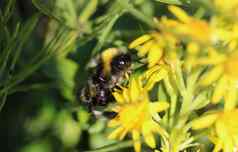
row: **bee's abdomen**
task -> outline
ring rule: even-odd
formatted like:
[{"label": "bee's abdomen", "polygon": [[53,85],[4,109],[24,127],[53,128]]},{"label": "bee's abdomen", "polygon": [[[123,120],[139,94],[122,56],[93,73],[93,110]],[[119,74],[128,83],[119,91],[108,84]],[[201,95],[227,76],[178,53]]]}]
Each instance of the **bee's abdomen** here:
[{"label": "bee's abdomen", "polygon": [[96,94],[94,103],[95,105],[104,106],[110,101],[110,95],[111,97],[110,89],[104,86],[102,85],[104,84],[100,84],[96,86]]},{"label": "bee's abdomen", "polygon": [[96,71],[92,77],[93,82],[95,85],[100,84],[106,84],[107,83],[107,79],[105,74],[103,70],[103,64],[102,63],[98,63],[100,64],[96,67]]}]

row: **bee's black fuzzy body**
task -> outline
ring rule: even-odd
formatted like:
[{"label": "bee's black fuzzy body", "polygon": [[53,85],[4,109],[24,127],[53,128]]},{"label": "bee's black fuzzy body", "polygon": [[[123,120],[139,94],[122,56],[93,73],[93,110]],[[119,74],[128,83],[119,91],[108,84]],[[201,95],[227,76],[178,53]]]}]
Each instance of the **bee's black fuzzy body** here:
[{"label": "bee's black fuzzy body", "polygon": [[[86,85],[80,92],[80,99],[82,103],[87,105],[88,109],[93,113],[97,113],[99,112],[95,112],[96,107],[102,107],[106,106],[109,102],[113,101],[113,97],[111,93],[112,89],[116,86],[122,78],[129,69],[131,64],[131,57],[129,54],[125,53],[118,53],[112,57],[108,64],[110,67],[109,66],[110,71],[109,72],[105,72],[105,67],[106,69],[104,62],[102,58],[99,58],[99,62],[96,66],[94,71],[88,81]],[[106,117],[111,118],[115,116],[116,116],[115,112],[108,112],[104,113],[102,112],[101,114]]]}]

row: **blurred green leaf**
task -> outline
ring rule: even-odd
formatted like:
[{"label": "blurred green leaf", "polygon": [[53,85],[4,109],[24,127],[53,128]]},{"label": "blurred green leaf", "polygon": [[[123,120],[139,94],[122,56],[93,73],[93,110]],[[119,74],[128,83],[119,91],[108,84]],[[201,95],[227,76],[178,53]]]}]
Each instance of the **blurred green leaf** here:
[{"label": "blurred green leaf", "polygon": [[32,2],[36,8],[40,10],[40,12],[41,12],[47,16],[54,18],[56,20],[60,21],[59,17],[55,14],[52,13],[53,7],[54,6],[50,6],[48,5],[49,6],[42,4],[44,3],[40,0],[32,0]]},{"label": "blurred green leaf", "polygon": [[[53,19],[59,22],[60,24],[65,26],[68,27],[68,25],[63,22],[65,21],[61,20],[60,16],[53,12],[55,11],[52,10],[56,9],[54,7],[48,4],[49,5],[43,4],[44,3],[40,0],[32,0],[32,2],[37,9],[39,9],[40,12]],[[72,28],[71,26],[70,28]]]},{"label": "blurred green leaf", "polygon": [[133,145],[133,141],[122,141],[124,142],[119,142],[105,146],[104,146],[100,148],[94,149],[96,150],[90,150],[84,152],[110,152],[118,150],[123,148],[130,147]]},{"label": "blurred green leaf", "polygon": [[34,136],[41,134],[42,132],[48,128],[53,124],[56,112],[56,110],[52,103],[52,99],[45,99],[50,101],[42,101],[46,103],[44,103],[39,110],[39,111],[35,117],[34,118],[27,121],[26,122],[25,127],[26,129],[29,133],[30,134]]},{"label": "blurred green leaf", "polygon": [[14,12],[14,11],[16,0],[8,0],[5,8],[3,14],[2,19],[5,21],[2,23],[6,24]]},{"label": "blurred green leaf", "polygon": [[88,1],[88,2],[86,6],[83,10],[79,17],[79,19],[81,22],[85,22],[91,17],[89,16],[93,16],[91,15],[96,11],[98,3],[98,0],[92,0]]},{"label": "blurred green leaf", "polygon": [[55,6],[53,10],[51,11],[60,18],[61,18],[61,19],[64,23],[65,24],[70,27],[72,28],[76,28],[78,24],[77,13],[76,6],[74,5],[74,1],[72,0],[58,0],[55,2]]},{"label": "blurred green leaf", "polygon": [[107,25],[101,32],[102,32],[100,36],[99,37],[98,43],[97,44],[93,50],[92,51],[92,55],[95,55],[102,47],[107,37],[110,33],[112,29],[113,26],[117,20],[122,14],[122,12],[119,14],[115,15]]},{"label": "blurred green leaf", "polygon": [[3,93],[0,97],[0,113],[3,108],[6,102],[7,97],[8,93],[7,91]]},{"label": "blurred green leaf", "polygon": [[26,23],[22,25],[22,28],[20,32],[19,33],[19,38],[21,38],[18,42],[17,47],[14,53],[14,54],[10,68],[10,70],[14,70],[14,68],[18,59],[19,59],[21,52],[24,49],[22,49],[25,43],[29,40],[32,33],[38,21],[39,17],[39,15],[37,14],[35,15],[33,15]]},{"label": "blurred green leaf", "polygon": [[77,122],[75,122],[72,118],[70,113],[66,111],[61,111],[58,116],[55,128],[57,134],[63,143],[66,147],[70,147],[75,146],[78,142],[80,137],[81,131],[81,129]]},{"label": "blurred green leaf", "polygon": [[183,3],[179,0],[154,0],[156,1],[164,3],[171,4],[181,5]]},{"label": "blurred green leaf", "polygon": [[35,27],[39,17],[38,15],[35,15],[31,18],[24,24],[17,23],[14,31],[12,34],[8,33],[8,29],[7,25],[3,25],[5,26],[5,33],[4,33],[7,39],[5,43],[1,48],[3,48],[3,50],[0,55],[0,80],[1,78],[0,84],[3,88],[0,92],[1,100],[2,98],[0,112],[5,103],[6,97],[10,90],[6,89],[8,86],[8,82],[12,82],[11,81],[14,76],[14,68],[20,55],[24,45],[29,39],[30,36],[33,31],[34,27]]},{"label": "blurred green leaf", "polygon": [[46,140],[38,140],[40,141],[36,141],[28,145],[27,145],[20,150],[20,152],[52,152],[52,149],[50,143]]},{"label": "blurred green leaf", "polygon": [[61,60],[57,60],[57,67],[59,74],[60,78],[59,81],[61,88],[60,86],[63,95],[70,101],[74,101],[74,87],[75,89],[74,82],[74,78],[77,68],[77,67],[76,63],[68,59],[59,59]]},{"label": "blurred green leaf", "polygon": [[38,90],[46,90],[51,88],[55,88],[56,84],[54,83],[32,83],[34,84],[26,85],[19,85],[10,90],[8,94],[9,95],[13,94],[17,92],[26,92],[36,90],[40,91]]},{"label": "blurred green leaf", "polygon": [[153,18],[149,16],[147,16],[144,14],[139,10],[134,7],[133,4],[129,3],[129,1],[127,0],[122,1],[118,0],[118,2],[117,0],[118,4],[122,6],[125,10],[136,18],[145,23],[149,26],[153,28],[155,27],[155,23],[153,22]]}]

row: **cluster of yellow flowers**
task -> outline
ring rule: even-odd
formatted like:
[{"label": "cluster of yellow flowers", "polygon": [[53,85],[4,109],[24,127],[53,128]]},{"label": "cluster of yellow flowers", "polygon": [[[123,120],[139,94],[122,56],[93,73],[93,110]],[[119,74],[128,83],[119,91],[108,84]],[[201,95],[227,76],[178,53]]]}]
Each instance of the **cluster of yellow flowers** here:
[{"label": "cluster of yellow flowers", "polygon": [[[192,147],[197,151],[203,151],[199,148],[202,143],[199,143],[194,136],[204,131],[204,138],[208,138],[214,145],[213,151],[235,152],[238,148],[238,112],[237,104],[238,91],[238,0],[211,0],[214,10],[214,14],[207,20],[188,15],[185,11],[178,7],[169,5],[169,9],[176,19],[171,19],[164,16],[159,19],[155,19],[158,28],[150,33],[143,35],[130,43],[129,49],[137,50],[137,55],[144,65],[148,65],[146,69],[139,73],[132,75],[127,86],[122,86],[120,90],[116,90],[113,94],[117,102],[112,110],[118,113],[116,117],[108,122],[108,127],[117,127],[109,136],[110,139],[123,139],[127,133],[131,133],[133,138],[135,151],[140,152],[142,138],[147,145],[156,151],[160,150],[164,152],[177,151],[181,151]],[[158,88],[158,92],[157,101],[151,101],[150,93],[154,87]],[[156,146],[155,134],[160,134],[160,146]],[[165,113],[162,118],[158,113],[162,111]],[[163,92],[167,98],[163,98]],[[196,131],[191,133],[191,129]]]}]

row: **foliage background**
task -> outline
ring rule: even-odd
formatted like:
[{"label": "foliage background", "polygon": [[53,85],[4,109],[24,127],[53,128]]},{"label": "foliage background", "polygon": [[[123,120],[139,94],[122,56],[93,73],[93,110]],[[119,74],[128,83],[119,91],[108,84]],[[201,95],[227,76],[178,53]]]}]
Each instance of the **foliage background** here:
[{"label": "foliage background", "polygon": [[[112,46],[123,47],[127,46],[135,38],[149,31],[154,28],[153,19],[154,16],[158,17],[168,13],[167,4],[154,0],[62,0],[0,0],[0,6],[1,10],[0,15],[0,51],[0,94],[1,98],[0,129],[0,143],[1,151],[11,152],[16,151],[24,152],[83,151],[90,150],[114,143],[106,139],[106,135],[108,131],[105,127],[105,120],[101,119],[95,121],[91,121],[87,112],[79,104],[75,97],[74,91],[75,87],[81,87],[87,79],[88,73],[84,67],[90,58],[104,49]],[[182,4],[184,9],[191,13],[198,9],[198,6],[208,10],[209,6],[206,1],[167,0],[174,4]],[[116,151],[132,151],[131,144],[128,144],[127,148],[120,149]],[[209,10],[205,16],[209,17]]]}]

